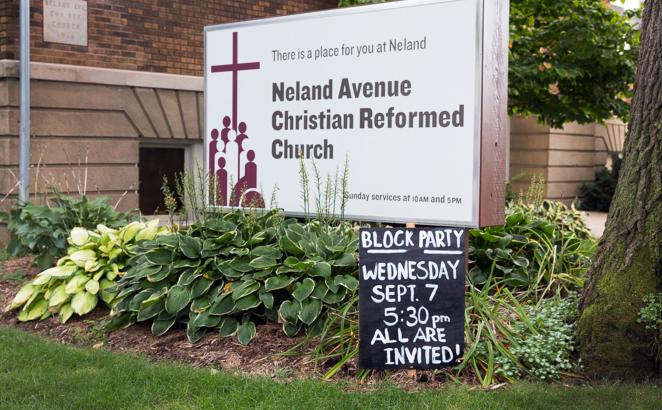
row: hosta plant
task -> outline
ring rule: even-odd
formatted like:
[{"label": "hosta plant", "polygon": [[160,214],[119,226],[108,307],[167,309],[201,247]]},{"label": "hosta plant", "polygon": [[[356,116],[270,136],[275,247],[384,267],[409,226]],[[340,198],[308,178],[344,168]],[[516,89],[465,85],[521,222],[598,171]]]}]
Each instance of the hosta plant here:
[{"label": "hosta plant", "polygon": [[141,241],[154,239],[158,234],[164,232],[166,228],[158,228],[158,220],[147,223],[134,222],[120,229],[112,229],[100,224],[94,231],[79,227],[73,228],[67,239],[69,245],[66,256],[59,259],[56,266],[42,271],[30,282],[20,289],[7,310],[22,308],[17,319],[24,321],[44,319],[57,314],[63,324],[75,313],[81,317],[93,310],[100,299],[108,306],[112,305],[116,294],[108,290],[116,279],[123,274],[128,253],[132,247]]},{"label": "hosta plant", "polygon": [[135,248],[127,272],[116,284],[117,300],[112,312],[111,328],[127,326],[136,321],[151,321],[154,335],[163,335],[177,322],[186,324],[188,340],[197,342],[208,328],[217,329],[221,336],[235,335],[241,344],[247,344],[255,337],[257,323],[269,321],[282,323],[283,332],[292,337],[305,328],[309,333],[318,330],[323,323],[328,307],[341,304],[359,285],[356,277],[358,241],[356,232],[348,225],[330,226],[315,221],[303,224],[293,220],[284,220],[280,211],[250,212],[232,211],[221,218],[192,226],[188,231],[142,243]]}]

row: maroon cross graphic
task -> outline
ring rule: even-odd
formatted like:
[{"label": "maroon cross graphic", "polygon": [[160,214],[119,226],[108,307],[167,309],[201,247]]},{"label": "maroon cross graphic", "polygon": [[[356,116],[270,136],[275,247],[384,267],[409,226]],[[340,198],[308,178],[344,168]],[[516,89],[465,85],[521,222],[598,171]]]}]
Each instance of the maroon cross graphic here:
[{"label": "maroon cross graphic", "polygon": [[211,73],[222,72],[232,72],[233,76],[233,97],[232,126],[233,130],[237,131],[238,121],[237,117],[238,93],[238,72],[245,70],[252,70],[260,68],[260,62],[240,63],[238,61],[238,33],[233,31],[233,60],[232,64],[220,65],[215,65],[211,67]]}]

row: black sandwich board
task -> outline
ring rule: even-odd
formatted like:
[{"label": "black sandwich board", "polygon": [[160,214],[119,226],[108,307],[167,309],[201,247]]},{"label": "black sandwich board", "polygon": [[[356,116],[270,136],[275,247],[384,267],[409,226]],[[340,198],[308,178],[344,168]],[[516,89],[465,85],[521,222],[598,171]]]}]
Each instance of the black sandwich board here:
[{"label": "black sandwich board", "polygon": [[359,292],[359,367],[367,369],[428,369],[455,366],[462,355],[464,342],[464,290],[467,261],[466,254],[467,230],[463,228],[365,228],[360,231]]}]

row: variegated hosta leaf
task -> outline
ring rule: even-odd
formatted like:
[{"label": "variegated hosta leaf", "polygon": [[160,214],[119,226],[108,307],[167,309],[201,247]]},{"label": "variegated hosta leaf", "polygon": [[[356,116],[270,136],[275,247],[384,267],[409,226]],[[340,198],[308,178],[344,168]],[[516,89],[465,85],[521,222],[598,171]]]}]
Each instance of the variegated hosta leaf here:
[{"label": "variegated hosta leaf", "polygon": [[243,345],[248,345],[253,338],[255,337],[256,333],[256,327],[253,322],[249,321],[250,322],[242,323],[237,329],[237,338],[239,342]]},{"label": "variegated hosta leaf", "polygon": [[83,246],[89,241],[90,237],[87,230],[83,228],[79,227],[74,227],[71,232],[69,238],[71,244],[77,246]]},{"label": "variegated hosta leaf", "polygon": [[74,313],[79,314],[77,315],[82,316],[92,311],[96,306],[98,300],[96,296],[86,291],[82,291],[75,294],[71,301],[71,307]]}]

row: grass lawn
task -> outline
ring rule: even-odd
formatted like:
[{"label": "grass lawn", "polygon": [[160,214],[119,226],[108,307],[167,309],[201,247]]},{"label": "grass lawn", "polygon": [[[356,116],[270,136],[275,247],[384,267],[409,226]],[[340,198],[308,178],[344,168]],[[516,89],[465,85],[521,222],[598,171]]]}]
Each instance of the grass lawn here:
[{"label": "grass lawn", "polygon": [[394,408],[415,409],[438,408],[548,409],[552,408],[603,409],[662,408],[662,387],[652,385],[607,385],[571,388],[550,384],[520,384],[490,392],[471,390],[465,386],[451,386],[441,389],[409,393],[385,384],[372,391],[353,391],[352,384],[324,383],[314,380],[288,382],[264,378],[245,377],[175,364],[155,364],[140,358],[87,348],[74,348],[42,340],[17,330],[0,326],[0,409],[38,408],[106,409],[119,408],[311,408],[317,409],[372,408]]}]

